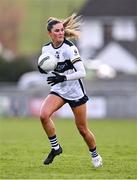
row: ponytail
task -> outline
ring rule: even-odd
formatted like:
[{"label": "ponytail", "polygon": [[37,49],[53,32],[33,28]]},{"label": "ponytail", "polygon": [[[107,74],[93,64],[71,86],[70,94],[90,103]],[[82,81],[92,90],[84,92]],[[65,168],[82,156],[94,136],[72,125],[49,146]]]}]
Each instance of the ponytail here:
[{"label": "ponytail", "polygon": [[82,21],[81,16],[77,16],[75,13],[73,14],[69,17],[67,19],[63,20],[63,24],[65,31],[65,37],[68,38],[75,38],[75,39],[79,38],[80,34],[80,27],[82,23]]},{"label": "ponytail", "polygon": [[75,38],[75,39],[79,38],[80,34],[80,27],[82,23],[82,21],[81,16],[77,16],[74,12],[70,17],[67,18],[62,20],[60,19],[58,19],[54,17],[50,17],[47,22],[47,30],[50,32],[53,26],[54,25],[58,23],[63,23],[65,34],[65,38]]}]

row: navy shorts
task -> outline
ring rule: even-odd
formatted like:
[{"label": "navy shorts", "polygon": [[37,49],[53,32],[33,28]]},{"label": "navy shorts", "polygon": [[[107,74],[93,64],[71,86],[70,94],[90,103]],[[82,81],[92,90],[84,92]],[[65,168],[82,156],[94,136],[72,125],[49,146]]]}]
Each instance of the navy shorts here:
[{"label": "navy shorts", "polygon": [[53,94],[62,98],[65,102],[66,104],[67,102],[70,106],[70,107],[74,108],[72,107],[76,107],[86,103],[89,99],[87,96],[88,95],[84,95],[82,98],[75,100],[69,100],[62,97],[57,93],[53,91],[51,91],[50,94]]}]

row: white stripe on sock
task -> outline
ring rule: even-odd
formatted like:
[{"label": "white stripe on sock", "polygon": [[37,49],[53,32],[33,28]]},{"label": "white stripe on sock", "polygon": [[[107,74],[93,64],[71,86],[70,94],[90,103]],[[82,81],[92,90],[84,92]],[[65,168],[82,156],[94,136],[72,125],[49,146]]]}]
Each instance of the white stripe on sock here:
[{"label": "white stripe on sock", "polygon": [[51,144],[52,148],[56,150],[59,149],[59,145],[57,139],[58,138],[53,138],[55,139],[49,139]]}]

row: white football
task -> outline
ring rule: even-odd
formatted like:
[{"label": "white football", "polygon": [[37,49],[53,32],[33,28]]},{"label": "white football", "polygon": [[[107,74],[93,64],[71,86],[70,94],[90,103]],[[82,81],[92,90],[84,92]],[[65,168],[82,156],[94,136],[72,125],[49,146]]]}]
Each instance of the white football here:
[{"label": "white football", "polygon": [[38,59],[38,66],[43,70],[47,72],[52,71],[56,68],[58,60],[55,56],[48,52],[41,54]]}]

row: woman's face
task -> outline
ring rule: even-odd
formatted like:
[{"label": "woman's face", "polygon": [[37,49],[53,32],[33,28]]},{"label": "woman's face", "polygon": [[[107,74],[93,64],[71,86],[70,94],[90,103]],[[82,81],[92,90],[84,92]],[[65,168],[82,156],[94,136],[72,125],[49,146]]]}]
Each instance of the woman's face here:
[{"label": "woman's face", "polygon": [[54,25],[53,26],[50,32],[49,33],[50,36],[53,42],[53,43],[58,44],[59,44],[64,41],[64,28],[62,23],[58,23]]}]

